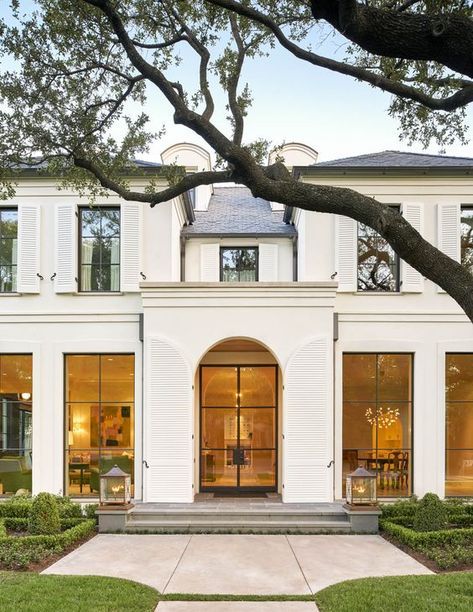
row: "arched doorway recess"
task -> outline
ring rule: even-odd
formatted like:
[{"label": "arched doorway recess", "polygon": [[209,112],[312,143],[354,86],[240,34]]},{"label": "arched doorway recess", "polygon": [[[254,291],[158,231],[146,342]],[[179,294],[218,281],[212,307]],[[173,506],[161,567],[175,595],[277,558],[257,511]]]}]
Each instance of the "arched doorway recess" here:
[{"label": "arched doorway recess", "polygon": [[276,492],[278,485],[278,415],[280,374],[278,364],[269,350],[258,342],[246,339],[230,339],[215,345],[202,359],[198,371],[199,419],[199,487],[202,492],[241,494],[248,492]]}]

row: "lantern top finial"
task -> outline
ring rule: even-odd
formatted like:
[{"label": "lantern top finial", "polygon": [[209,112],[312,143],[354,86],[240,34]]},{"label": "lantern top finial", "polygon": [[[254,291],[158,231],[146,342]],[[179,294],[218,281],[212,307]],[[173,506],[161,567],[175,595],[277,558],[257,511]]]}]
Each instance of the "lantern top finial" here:
[{"label": "lantern top finial", "polygon": [[119,466],[115,464],[108,472],[102,475],[103,478],[111,478],[124,477],[129,476],[129,474],[123,471]]},{"label": "lantern top finial", "polygon": [[373,473],[367,470],[361,466],[359,466],[356,470],[348,475],[349,477],[368,478],[376,478],[376,474]]}]

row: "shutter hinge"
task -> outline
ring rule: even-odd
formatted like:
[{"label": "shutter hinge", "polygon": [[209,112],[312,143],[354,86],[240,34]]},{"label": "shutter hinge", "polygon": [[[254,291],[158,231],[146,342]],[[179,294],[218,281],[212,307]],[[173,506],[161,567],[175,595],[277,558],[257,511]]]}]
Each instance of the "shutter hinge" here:
[{"label": "shutter hinge", "polygon": [[77,218],[79,218],[79,214],[77,210],[76,209],[75,213],[74,213]]},{"label": "shutter hinge", "polygon": [[194,434],[192,434],[192,440],[194,440]]},{"label": "shutter hinge", "polygon": [[143,280],[146,280],[147,278],[147,276],[142,272],[139,273]]},{"label": "shutter hinge", "polygon": [[78,282],[78,277],[74,277],[74,280],[77,284]]},{"label": "shutter hinge", "polygon": [[192,386],[192,390],[196,389],[195,388],[193,384]]},{"label": "shutter hinge", "polygon": [[50,278],[51,281],[53,281],[57,275],[57,274],[55,271],[52,276]]},{"label": "shutter hinge", "polygon": [[45,279],[44,278],[40,273],[36,273],[36,275],[41,281]]}]

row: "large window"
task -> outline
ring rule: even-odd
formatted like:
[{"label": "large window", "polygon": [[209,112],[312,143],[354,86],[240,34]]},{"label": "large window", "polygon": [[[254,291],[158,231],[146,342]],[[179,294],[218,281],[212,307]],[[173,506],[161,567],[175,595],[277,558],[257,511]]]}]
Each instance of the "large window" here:
[{"label": "large window", "polygon": [[344,354],[343,359],[343,487],[345,487],[346,475],[361,465],[378,474],[378,496],[383,497],[407,496],[411,494],[412,484],[412,354],[370,354]]},{"label": "large window", "polygon": [[92,208],[79,208],[80,237],[80,292],[117,292],[120,288],[120,209],[109,207],[96,207]]},{"label": "large window", "polygon": [[82,495],[89,496],[99,494],[99,476],[116,465],[131,475],[133,485],[134,463],[134,355],[103,354],[101,355],[67,355],[65,365],[65,402],[66,494],[74,496]]},{"label": "large window", "polygon": [[4,354],[0,356],[0,495],[11,495],[20,490],[31,492],[32,484],[32,355]]},{"label": "large window", "polygon": [[[395,292],[399,291],[399,258],[387,241],[371,228],[358,222],[358,266],[357,285],[358,291]],[[398,210],[400,207],[392,207]]]},{"label": "large window", "polygon": [[461,212],[461,262],[473,275],[473,207],[462,207]]},{"label": "large window", "polygon": [[15,292],[17,287],[17,246],[18,224],[18,213],[16,208],[0,208],[0,292]]},{"label": "large window", "polygon": [[473,354],[446,354],[446,471],[445,494],[449,496],[473,496]]},{"label": "large window", "polygon": [[238,248],[234,247],[230,248],[224,247],[220,249],[220,273],[221,281],[228,282],[252,282],[258,280],[258,250],[256,247],[250,248]]}]

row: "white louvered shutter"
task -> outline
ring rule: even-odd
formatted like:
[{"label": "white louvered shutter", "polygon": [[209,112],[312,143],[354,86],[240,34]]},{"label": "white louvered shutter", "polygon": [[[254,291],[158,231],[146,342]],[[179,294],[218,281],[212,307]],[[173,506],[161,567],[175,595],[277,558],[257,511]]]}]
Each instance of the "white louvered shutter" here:
[{"label": "white louvered shutter", "polygon": [[147,342],[145,371],[147,384],[146,389],[145,421],[144,425],[145,441],[143,458],[149,466],[145,471],[145,483],[144,502],[166,502],[187,503],[193,501],[193,412],[192,377],[190,369],[186,361],[176,348],[163,339],[152,337]]},{"label": "white louvered shutter", "polygon": [[269,243],[259,243],[258,248],[258,280],[264,282],[274,282],[278,280],[278,245]]},{"label": "white louvered shutter", "polygon": [[283,498],[285,502],[327,502],[332,500],[332,469],[327,467],[332,458],[332,403],[329,391],[331,375],[330,367],[329,338],[315,339],[302,347],[290,358],[286,371],[285,382],[284,441]]},{"label": "white louvered shutter", "polygon": [[40,272],[40,219],[41,209],[39,205],[31,204],[26,204],[18,206],[18,219],[17,266],[17,291],[20,293],[40,293],[40,279],[38,275]]},{"label": "white louvered shutter", "polygon": [[78,273],[78,265],[77,261],[78,245],[77,241],[78,227],[77,209],[75,205],[67,204],[63,205],[58,205],[56,209],[56,226],[55,230],[56,234],[55,255],[55,293],[72,293],[77,291],[78,285],[77,281]]},{"label": "white louvered shutter", "polygon": [[120,208],[120,290],[124,292],[140,292],[139,284],[141,279],[140,275],[142,264],[141,260],[142,244],[142,205],[138,203],[123,203]]},{"label": "white louvered shutter", "polygon": [[203,282],[218,282],[220,279],[220,248],[218,243],[212,243],[210,244],[201,244],[200,251],[200,280]]},{"label": "white louvered shutter", "polygon": [[335,218],[335,259],[337,276],[334,278],[339,282],[338,289],[339,292],[354,292],[357,288],[357,223],[352,218],[337,215]]},{"label": "white louvered shutter", "polygon": [[[461,208],[460,204],[439,204],[437,208],[438,218],[438,249],[459,263],[461,259],[461,230],[460,226],[461,220]],[[444,293],[444,290],[440,287],[437,288],[440,293]]]},{"label": "white louvered shutter", "polygon": [[[401,265],[401,291],[407,293],[421,293],[424,288],[424,279],[423,275],[402,260]],[[423,232],[424,211],[422,203],[407,202],[402,204],[402,215],[422,236]]]}]

